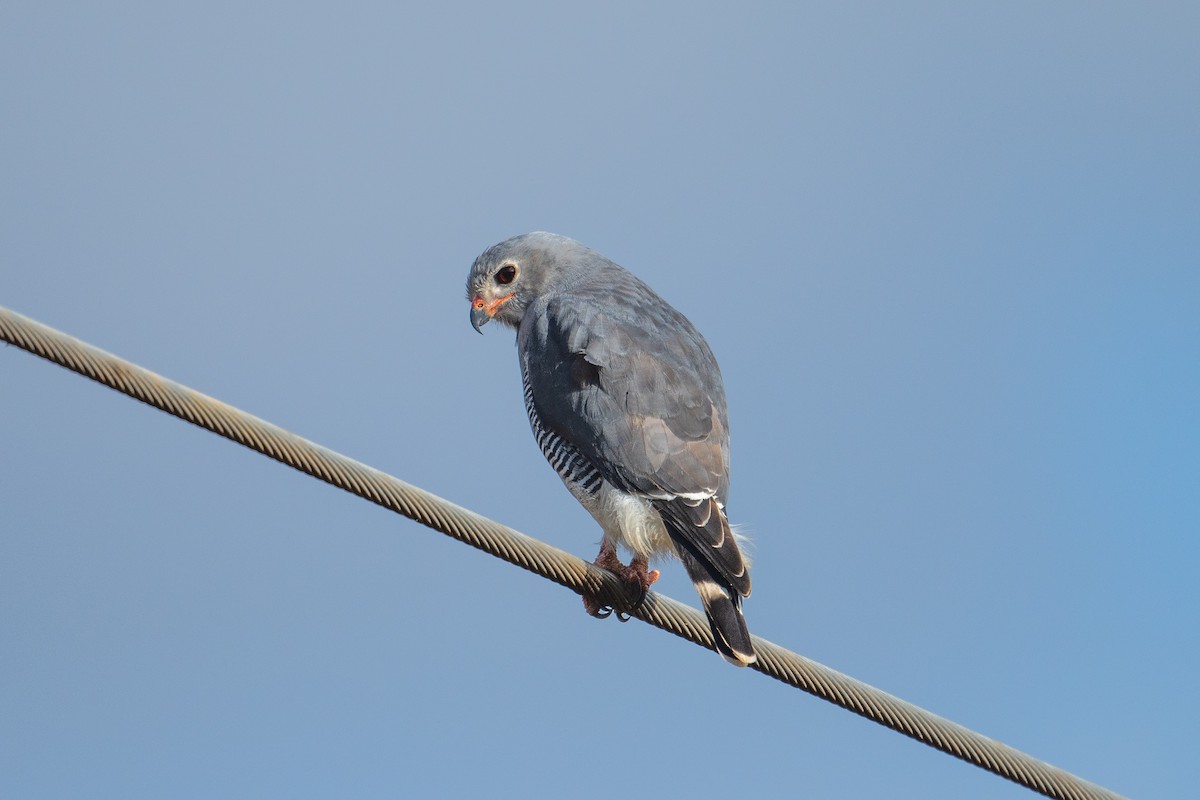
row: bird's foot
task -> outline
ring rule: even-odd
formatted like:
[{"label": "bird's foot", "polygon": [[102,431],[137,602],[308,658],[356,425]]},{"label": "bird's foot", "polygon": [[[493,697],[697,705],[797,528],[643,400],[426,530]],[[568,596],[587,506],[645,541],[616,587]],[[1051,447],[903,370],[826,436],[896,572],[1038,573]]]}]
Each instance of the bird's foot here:
[{"label": "bird's foot", "polygon": [[[644,601],[650,586],[660,578],[659,570],[649,570],[647,559],[636,556],[628,566],[621,563],[615,547],[605,540],[594,563],[616,575],[634,593],[636,598],[629,611],[636,611]],[[585,594],[583,600],[587,613],[598,618],[606,618],[615,611],[612,607],[603,603],[596,596]],[[629,620],[629,612],[617,611],[618,618],[622,621]]]}]

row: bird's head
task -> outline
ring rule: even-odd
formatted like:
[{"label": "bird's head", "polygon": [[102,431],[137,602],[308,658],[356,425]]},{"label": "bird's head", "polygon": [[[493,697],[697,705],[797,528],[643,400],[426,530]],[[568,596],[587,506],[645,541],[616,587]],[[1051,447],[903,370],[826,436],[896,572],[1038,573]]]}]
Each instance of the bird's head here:
[{"label": "bird's head", "polygon": [[482,327],[493,319],[513,328],[518,328],[527,308],[551,288],[563,286],[584,255],[592,253],[587,248],[571,239],[551,233],[537,232],[517,236],[490,247],[475,260],[467,280],[466,288],[467,298],[471,304],[470,317],[473,328],[482,333]]}]

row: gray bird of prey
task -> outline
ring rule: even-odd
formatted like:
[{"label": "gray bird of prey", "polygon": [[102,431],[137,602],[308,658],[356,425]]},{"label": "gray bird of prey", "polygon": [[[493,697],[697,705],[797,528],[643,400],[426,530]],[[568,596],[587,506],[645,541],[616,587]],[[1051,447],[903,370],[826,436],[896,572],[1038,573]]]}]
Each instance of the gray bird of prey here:
[{"label": "gray bird of prey", "polygon": [[[719,653],[733,665],[746,666],[757,660],[740,606],[751,591],[748,569],[724,510],[729,483],[729,425],[721,373],[710,348],[688,319],[627,270],[571,238],[537,231],[512,238],[488,248],[475,260],[466,283],[472,324],[477,331],[493,319],[516,330],[526,409],[537,444],[573,495],[599,523],[604,532],[596,564],[616,574],[642,599],[660,573],[648,568],[651,557],[675,555],[681,560],[701,599]],[[602,618],[612,612],[596,598],[584,596],[587,612]],[[633,553],[629,566],[620,562],[618,546]]]}]

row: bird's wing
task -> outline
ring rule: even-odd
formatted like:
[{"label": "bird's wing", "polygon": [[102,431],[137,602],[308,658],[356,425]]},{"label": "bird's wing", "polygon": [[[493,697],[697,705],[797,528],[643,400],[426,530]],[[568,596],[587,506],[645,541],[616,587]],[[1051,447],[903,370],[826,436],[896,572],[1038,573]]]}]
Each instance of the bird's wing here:
[{"label": "bird's wing", "polygon": [[632,286],[607,287],[604,295],[571,294],[557,297],[523,324],[518,344],[536,408],[542,423],[573,446],[614,486],[649,498],[659,510],[677,545],[711,567],[740,595],[749,595],[749,577],[722,509],[728,487],[729,460],[727,412],[719,369],[709,348],[687,319],[638,282]]}]

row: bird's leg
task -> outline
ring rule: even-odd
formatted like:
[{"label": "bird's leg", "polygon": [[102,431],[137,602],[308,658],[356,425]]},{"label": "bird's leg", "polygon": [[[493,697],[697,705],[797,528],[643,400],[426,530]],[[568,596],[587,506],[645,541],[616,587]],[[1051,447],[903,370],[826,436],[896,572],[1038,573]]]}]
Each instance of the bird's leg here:
[{"label": "bird's leg", "polygon": [[[602,542],[600,551],[594,563],[599,566],[613,573],[636,592],[637,598],[632,606],[635,611],[644,600],[649,588],[660,576],[659,570],[649,570],[647,559],[636,555],[628,566],[621,563],[615,546],[606,536]],[[584,594],[583,599],[585,608],[590,615],[600,618],[605,618],[613,612],[612,608],[602,603],[597,597]],[[618,612],[619,619],[626,620],[628,616]]]},{"label": "bird's leg", "polygon": [[[616,548],[606,536],[601,541],[601,547],[594,564],[619,575],[618,570],[623,568],[617,554]],[[587,613],[598,618],[607,618],[613,611],[612,607],[605,604],[595,595],[583,594],[583,602]]]},{"label": "bird's leg", "polygon": [[633,558],[625,576],[627,580],[637,584],[641,590],[641,597],[638,604],[643,600],[647,591],[660,577],[660,570],[649,570],[647,558],[638,556]]},{"label": "bird's leg", "polygon": [[[637,595],[630,611],[636,611],[644,602],[650,586],[661,576],[658,570],[649,570],[647,559],[640,556],[635,556],[628,567],[622,565],[617,573],[622,579]],[[629,615],[618,612],[620,621],[628,621]]]}]

